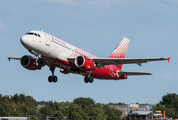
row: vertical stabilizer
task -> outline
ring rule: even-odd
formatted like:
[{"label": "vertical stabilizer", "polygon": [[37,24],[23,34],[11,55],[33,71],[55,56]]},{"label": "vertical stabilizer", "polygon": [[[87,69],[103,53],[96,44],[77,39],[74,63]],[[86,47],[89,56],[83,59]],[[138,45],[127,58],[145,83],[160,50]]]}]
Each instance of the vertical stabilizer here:
[{"label": "vertical stabilizer", "polygon": [[[125,36],[121,42],[109,57],[110,58],[125,58],[125,57],[129,43],[130,40],[127,38]],[[121,67],[119,68],[122,68],[122,65],[120,65]]]}]

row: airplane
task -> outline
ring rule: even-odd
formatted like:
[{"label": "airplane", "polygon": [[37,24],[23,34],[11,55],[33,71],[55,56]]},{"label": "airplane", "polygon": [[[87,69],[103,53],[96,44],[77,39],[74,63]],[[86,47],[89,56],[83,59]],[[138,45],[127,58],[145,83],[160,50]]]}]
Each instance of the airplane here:
[{"label": "airplane", "polygon": [[19,39],[21,43],[30,53],[34,55],[34,56],[29,55],[25,55],[20,58],[10,57],[6,57],[10,60],[9,61],[12,59],[16,60],[20,60],[21,65],[25,68],[29,70],[39,70],[46,65],[47,65],[52,73],[52,75],[48,77],[48,81],[51,83],[52,82],[56,83],[58,79],[54,74],[55,69],[56,67],[61,69],[63,69],[59,71],[64,74],[68,74],[70,73],[83,75],[84,77],[84,82],[87,83],[93,83],[94,79],[107,80],[118,80],[127,79],[128,76],[137,75],[152,75],[151,73],[135,72],[125,72],[121,70],[124,63],[125,64],[136,64],[140,66],[141,66],[141,63],[146,63],[152,61],[159,61],[166,60],[169,62],[170,58],[134,58],[125,58],[126,52],[130,41],[129,39],[125,37],[108,58],[99,58],[72,45],[60,39],[42,31],[33,30],[28,32]]}]

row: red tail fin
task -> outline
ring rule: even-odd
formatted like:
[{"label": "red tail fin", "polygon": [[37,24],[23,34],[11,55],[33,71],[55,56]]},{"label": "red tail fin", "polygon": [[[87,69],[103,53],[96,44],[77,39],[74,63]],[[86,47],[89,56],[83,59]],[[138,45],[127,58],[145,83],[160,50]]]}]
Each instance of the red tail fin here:
[{"label": "red tail fin", "polygon": [[[109,57],[110,58],[125,58],[125,57],[129,43],[130,40],[127,38],[125,36],[121,42]],[[122,67],[122,65],[120,65],[120,70]]]}]

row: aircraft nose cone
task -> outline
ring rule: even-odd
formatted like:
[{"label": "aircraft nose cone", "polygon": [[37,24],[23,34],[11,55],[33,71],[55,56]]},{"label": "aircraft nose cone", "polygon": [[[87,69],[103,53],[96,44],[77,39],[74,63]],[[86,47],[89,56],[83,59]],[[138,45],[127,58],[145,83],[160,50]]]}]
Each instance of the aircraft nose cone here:
[{"label": "aircraft nose cone", "polygon": [[23,46],[27,46],[28,42],[27,35],[26,37],[25,35],[21,37],[20,40],[20,41]]}]

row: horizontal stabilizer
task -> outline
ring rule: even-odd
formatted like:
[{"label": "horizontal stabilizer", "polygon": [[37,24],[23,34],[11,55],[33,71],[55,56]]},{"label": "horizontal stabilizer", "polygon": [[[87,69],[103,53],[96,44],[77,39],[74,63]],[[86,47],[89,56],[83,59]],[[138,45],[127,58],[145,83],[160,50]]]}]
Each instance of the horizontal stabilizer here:
[{"label": "horizontal stabilizer", "polygon": [[126,75],[130,76],[135,75],[153,75],[151,73],[147,73],[139,72],[118,72],[118,75],[122,76],[120,75]]}]

